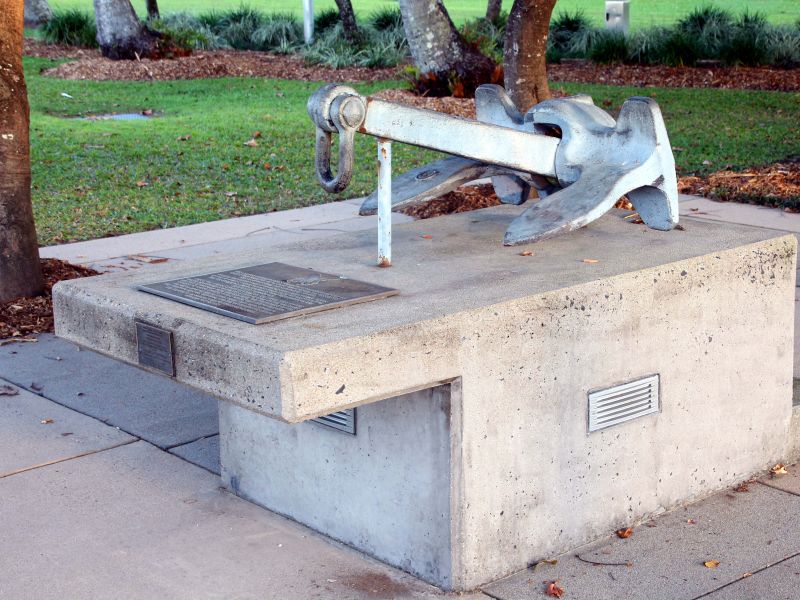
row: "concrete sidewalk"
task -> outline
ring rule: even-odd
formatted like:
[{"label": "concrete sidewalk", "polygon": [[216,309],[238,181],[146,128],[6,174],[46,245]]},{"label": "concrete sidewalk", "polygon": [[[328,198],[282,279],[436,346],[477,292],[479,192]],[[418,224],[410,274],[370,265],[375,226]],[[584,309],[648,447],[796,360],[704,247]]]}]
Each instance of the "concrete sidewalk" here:
[{"label": "concrete sidewalk", "polygon": [[[286,599],[439,598],[447,594],[280,516],[243,501],[220,488],[216,400],[160,376],[112,360],[45,334],[38,341],[0,346],[0,568],[0,598],[197,598]],[[478,599],[545,598],[546,582],[557,580],[567,599],[666,598],[800,598],[800,466],[788,468],[790,474],[759,480],[658,517],[635,528],[632,536],[624,540],[612,535],[567,555],[539,564],[463,597]],[[41,253],[106,270],[150,267],[149,256],[179,261],[247,248],[269,248],[284,241],[376,227],[373,218],[357,218],[358,200],[283,212],[48,248]],[[723,204],[686,197],[680,206],[682,216],[737,222],[800,233],[800,216],[754,206]],[[704,566],[705,561],[720,561],[714,569]]]}]

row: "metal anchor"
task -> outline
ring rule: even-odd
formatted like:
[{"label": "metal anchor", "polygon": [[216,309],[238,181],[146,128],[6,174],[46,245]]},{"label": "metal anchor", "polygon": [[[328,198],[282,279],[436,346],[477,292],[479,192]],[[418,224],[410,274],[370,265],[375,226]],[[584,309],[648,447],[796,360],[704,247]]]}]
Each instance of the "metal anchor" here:
[{"label": "metal anchor", "polygon": [[[314,93],[308,101],[308,112],[317,127],[316,168],[321,187],[333,193],[344,190],[352,177],[354,136],[357,131],[379,138],[379,189],[362,203],[360,214],[379,214],[379,263],[390,264],[390,210],[428,200],[476,179],[491,177],[496,192],[504,203],[523,204],[533,187],[541,199],[511,222],[504,239],[505,246],[533,242],[582,227],[606,213],[625,194],[650,228],[669,231],[678,223],[677,186],[672,150],[658,105],[651,98],[635,97],[625,102],[616,121],[584,95],[544,101],[522,115],[499,85],[483,85],[476,92],[476,121],[360,96],[350,87],[327,84]],[[453,156],[427,164],[391,180],[391,140],[445,152]],[[334,177],[330,165],[332,133],[340,134],[338,172]]]}]

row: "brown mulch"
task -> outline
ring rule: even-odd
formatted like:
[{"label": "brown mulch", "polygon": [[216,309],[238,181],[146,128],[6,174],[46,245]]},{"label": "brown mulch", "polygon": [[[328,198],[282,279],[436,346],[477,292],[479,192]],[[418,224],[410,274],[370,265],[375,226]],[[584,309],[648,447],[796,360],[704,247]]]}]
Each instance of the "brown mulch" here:
[{"label": "brown mulch", "polygon": [[426,219],[446,214],[459,213],[499,205],[500,201],[496,195],[491,184],[484,184],[475,186],[463,186],[453,191],[425,203],[402,208],[400,212],[418,219]]},{"label": "brown mulch", "polygon": [[626,65],[600,65],[591,63],[575,62],[548,65],[548,77],[551,82],[569,82],[644,87],[710,88],[785,91],[800,91],[800,69],[780,69],[768,67],[681,67]]},{"label": "brown mulch", "polygon": [[59,281],[97,275],[98,273],[92,269],[85,267],[73,265],[56,259],[42,259],[41,263],[45,282],[45,291],[41,296],[20,298],[4,303],[0,303],[0,340],[7,338],[22,338],[31,334],[53,332],[52,286]]},{"label": "brown mulch", "polygon": [[714,173],[706,177],[679,177],[679,192],[703,196],[722,201],[729,201],[758,204],[767,206],[780,207],[792,212],[800,212],[800,159],[791,161],[776,163],[759,168],[750,169],[744,172],[725,170]]},{"label": "brown mulch", "polygon": [[206,78],[235,77],[257,77],[311,81],[343,82],[348,81],[372,81],[398,79],[401,75],[399,68],[372,69],[363,67],[349,67],[336,70],[322,65],[306,65],[301,57],[246,51],[221,50],[217,51],[199,51],[187,57],[160,60],[114,61],[97,56],[72,61],[44,71],[44,75],[66,79],[103,81],[108,80],[149,80],[153,81]]},{"label": "brown mulch", "polygon": [[[317,65],[306,65],[301,57],[276,55],[266,53],[227,50],[195,52],[192,56],[166,60],[113,61],[100,57],[99,50],[46,44],[40,41],[25,39],[25,55],[49,58],[72,58],[76,60],[46,71],[46,75],[67,79],[88,80],[164,80],[250,76],[311,81],[373,81],[402,78],[402,68],[373,69],[361,67],[350,67],[337,70]],[[548,65],[549,79],[554,83],[565,82],[592,83],[641,87],[702,87],[788,91],[800,91],[800,69],[778,69],[767,67],[680,67],[625,65],[601,65],[579,60]]]}]

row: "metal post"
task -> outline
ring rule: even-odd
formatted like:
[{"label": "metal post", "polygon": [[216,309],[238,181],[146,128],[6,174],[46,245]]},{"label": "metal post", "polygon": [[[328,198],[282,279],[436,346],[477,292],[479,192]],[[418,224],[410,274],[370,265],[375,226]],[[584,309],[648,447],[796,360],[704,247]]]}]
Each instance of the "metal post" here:
[{"label": "metal post", "polygon": [[313,0],[303,0],[303,20],[304,39],[306,44],[311,44],[313,40],[314,30],[314,9]]},{"label": "metal post", "polygon": [[378,181],[377,194],[378,216],[378,267],[391,267],[391,262],[392,194],[391,141],[379,137],[377,146],[378,152]]}]

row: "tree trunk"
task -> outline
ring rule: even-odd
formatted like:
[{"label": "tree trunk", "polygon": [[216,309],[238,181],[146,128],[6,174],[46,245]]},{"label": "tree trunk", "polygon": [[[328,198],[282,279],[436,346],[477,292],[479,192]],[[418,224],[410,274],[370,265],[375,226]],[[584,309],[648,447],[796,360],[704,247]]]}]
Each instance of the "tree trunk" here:
[{"label": "tree trunk", "polygon": [[499,16],[501,11],[502,5],[502,0],[488,0],[485,18],[489,21],[494,22]]},{"label": "tree trunk", "polygon": [[94,0],[94,5],[97,29],[97,39],[103,56],[114,60],[143,58],[152,56],[156,50],[157,42],[157,36],[143,25],[139,20],[129,0]]},{"label": "tree trunk", "polygon": [[477,68],[484,69],[488,66],[490,71],[494,69],[492,61],[467,44],[452,22],[441,0],[399,0],[399,5],[410,50],[415,67],[422,73],[443,73],[451,71],[466,71]]},{"label": "tree trunk", "polygon": [[48,21],[52,16],[52,11],[48,4],[47,0],[24,0],[24,21],[25,27],[39,27]]},{"label": "tree trunk", "polygon": [[0,303],[23,296],[39,295],[44,289],[31,201],[31,181],[29,139],[29,108],[22,64],[23,31],[24,27],[24,0],[6,0],[4,9],[0,13]]},{"label": "tree trunk", "polygon": [[547,80],[546,63],[546,51],[550,19],[556,0],[515,0],[507,22],[504,47],[504,71],[505,87],[511,98],[523,113],[539,102],[551,97]]},{"label": "tree trunk", "polygon": [[148,21],[156,20],[160,18],[160,13],[157,0],[146,0],[146,10],[147,8]]},{"label": "tree trunk", "polygon": [[339,11],[340,20],[342,24],[343,31],[345,38],[349,41],[356,41],[359,37],[359,30],[352,5],[351,0],[335,0]]}]

